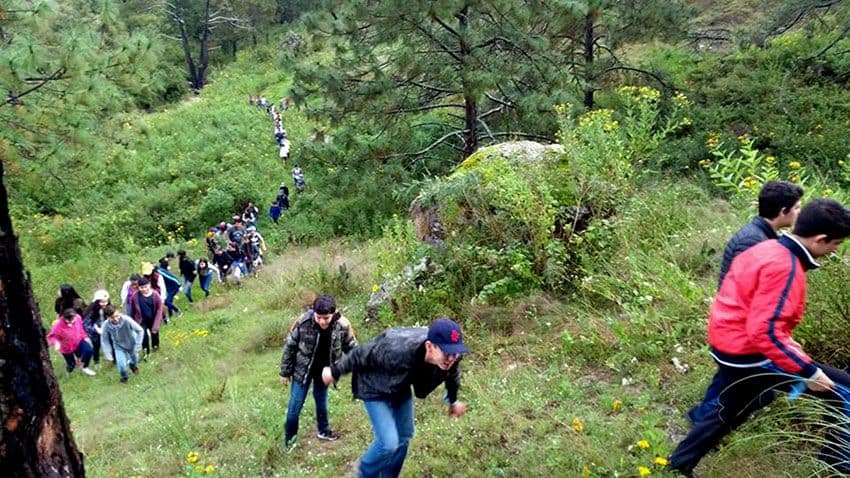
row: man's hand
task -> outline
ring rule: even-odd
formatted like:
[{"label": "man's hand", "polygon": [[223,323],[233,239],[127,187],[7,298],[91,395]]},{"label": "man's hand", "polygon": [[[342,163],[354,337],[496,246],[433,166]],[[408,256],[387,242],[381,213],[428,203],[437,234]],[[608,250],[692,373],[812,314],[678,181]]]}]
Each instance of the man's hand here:
[{"label": "man's hand", "polygon": [[834,382],[819,368],[815,375],[808,379],[806,383],[809,389],[815,392],[823,392],[827,391],[832,390],[835,386]]},{"label": "man's hand", "polygon": [[450,417],[455,418],[459,418],[463,416],[469,407],[463,402],[458,401],[450,405],[448,411]]},{"label": "man's hand", "polygon": [[334,383],[334,380],[332,372],[330,367],[324,367],[322,371],[322,379],[323,383],[327,386],[329,386]]},{"label": "man's hand", "polygon": [[290,381],[290,377],[285,377],[281,376],[280,378],[280,382],[284,387],[289,385]]}]

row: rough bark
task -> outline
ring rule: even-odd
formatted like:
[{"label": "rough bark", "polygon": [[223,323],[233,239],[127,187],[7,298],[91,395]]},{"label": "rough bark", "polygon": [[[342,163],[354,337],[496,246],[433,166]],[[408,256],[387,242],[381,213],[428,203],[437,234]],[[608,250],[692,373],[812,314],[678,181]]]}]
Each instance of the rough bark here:
[{"label": "rough bark", "polygon": [[593,66],[595,53],[594,50],[595,39],[594,34],[594,24],[596,17],[594,10],[590,9],[585,17],[584,34],[584,52],[585,72],[584,107],[588,110],[593,109],[594,105],[594,100],[595,84],[593,72]]},{"label": "rough bark", "polygon": [[82,455],[75,445],[57,381],[54,375],[38,307],[33,297],[29,274],[25,271],[17,239],[12,228],[6,190],[2,181],[3,165],[0,161],[0,420],[2,424],[0,447],[0,468],[3,476],[26,477],[85,477]]},{"label": "rough bark", "polygon": [[462,62],[461,67],[462,83],[464,94],[465,125],[464,136],[463,159],[469,157],[477,150],[478,144],[478,125],[477,98],[470,81],[468,77],[468,72],[471,50],[467,32],[469,21],[469,5],[465,5],[458,16],[460,37],[460,55]]}]

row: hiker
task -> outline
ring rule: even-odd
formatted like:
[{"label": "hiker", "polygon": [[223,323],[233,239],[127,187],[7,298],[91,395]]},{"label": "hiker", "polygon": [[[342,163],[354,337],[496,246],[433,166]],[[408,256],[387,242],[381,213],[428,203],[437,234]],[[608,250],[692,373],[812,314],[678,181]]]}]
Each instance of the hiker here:
[{"label": "hiker", "polygon": [[241,243],[243,237],[245,232],[244,224],[240,216],[233,216],[233,223],[227,230],[226,235],[228,239],[230,245],[234,245],[238,248]]},{"label": "hiker", "polygon": [[195,267],[201,288],[204,292],[207,298],[210,294],[210,287],[213,279],[215,276],[220,283],[221,279],[218,268],[214,265],[210,264],[206,258],[199,258],[196,263]]},{"label": "hiker", "polygon": [[294,184],[298,192],[303,192],[306,186],[303,172],[299,166],[295,165],[291,172]]},{"label": "hiker", "polygon": [[737,232],[727,243],[724,252],[718,283],[719,288],[734,258],[739,254],[754,245],[769,239],[776,239],[778,229],[793,226],[801,207],[801,199],[804,193],[803,188],[793,183],[784,181],[768,181],[762,188],[758,197],[758,215],[752,221]]},{"label": "hiker", "polygon": [[337,382],[342,375],[353,372],[352,389],[355,398],[362,400],[372,425],[375,439],[358,462],[358,477],[399,476],[407,453],[409,442],[414,434],[414,408],[411,385],[417,398],[424,398],[443,382],[446,386],[449,416],[460,417],[467,411],[467,405],[456,400],[460,384],[460,358],[469,351],[463,342],[460,326],[446,316],[432,322],[429,328],[390,328],[367,343],[358,347],[335,364],[324,368],[322,377],[326,386]]},{"label": "hiker", "polygon": [[156,269],[165,284],[165,295],[164,304],[167,310],[167,317],[163,319],[166,324],[169,323],[169,319],[175,315],[182,315],[181,311],[174,303],[174,299],[180,292],[182,283],[178,278],[167,270],[160,268]]},{"label": "hiker", "polygon": [[118,370],[121,383],[128,383],[128,367],[134,374],[138,374],[138,355],[141,350],[145,335],[145,331],[140,325],[110,304],[104,308],[107,319],[103,327],[104,347],[108,361],[114,361]]},{"label": "hiker", "polygon": [[259,216],[259,211],[257,207],[252,202],[248,202],[243,212],[242,216],[242,220],[247,227],[255,226]]},{"label": "hiker", "polygon": [[248,95],[247,102],[249,106],[254,106],[254,97],[250,95]]},{"label": "hiker", "polygon": [[[808,394],[825,400],[828,405],[838,410],[850,410],[850,375],[841,370],[813,361],[791,337],[792,330],[802,321],[806,298],[806,272],[820,266],[814,259],[833,253],[850,233],[850,211],[835,200],[819,199],[808,204],[801,209],[791,234],[761,242],[738,255],[732,263],[711,306],[708,327],[708,341],[718,369],[702,401],[689,416],[696,417],[686,438],[680,442],[670,458],[670,467],[689,477],[702,457],[757,410],[769,404],[774,396],[774,389],[789,390],[796,384],[805,384]],[[846,449],[848,435],[845,420],[843,427],[830,427],[832,437],[819,455],[823,461],[845,473],[850,472],[850,450]]]},{"label": "hiker", "polygon": [[100,368],[99,357],[100,359],[102,328],[106,317],[104,314],[104,308],[111,305],[108,292],[102,289],[95,292],[92,302],[86,310],[83,316],[83,326],[90,340],[92,347],[92,358],[96,368]]},{"label": "hiker", "polygon": [[290,141],[287,139],[283,139],[282,143],[279,150],[279,157],[281,161],[285,164],[289,157],[290,151]]},{"label": "hiker", "polygon": [[207,232],[205,241],[208,255],[210,259],[213,257],[215,249],[218,245],[216,239],[216,228],[210,228]]},{"label": "hiker", "polygon": [[68,284],[64,284],[60,286],[58,294],[54,304],[54,310],[57,315],[62,314],[67,308],[72,308],[76,311],[78,315],[83,315],[86,306],[81,297],[74,288],[74,287]]},{"label": "hiker", "polygon": [[289,401],[286,418],[284,445],[288,451],[294,447],[299,425],[299,417],[311,384],[316,408],[317,436],[319,440],[330,441],[337,440],[340,436],[330,428],[328,417],[328,387],[322,380],[322,372],[324,368],[333,364],[357,346],[356,336],[348,320],[337,311],[334,297],[323,295],[315,299],[311,308],[298,319],[292,326],[284,344],[280,367],[280,381],[283,386],[291,384]]},{"label": "hiker", "polygon": [[66,370],[70,375],[77,366],[77,357],[81,362],[83,374],[93,377],[97,373],[90,369],[89,365],[92,355],[92,344],[83,327],[82,319],[73,308],[68,308],[59,315],[52,325],[51,329],[46,338],[47,343],[54,347],[58,353],[62,355],[66,362]]},{"label": "hiker", "polygon": [[138,291],[138,283],[142,276],[138,274],[133,274],[129,276],[128,280],[124,282],[120,295],[122,302],[122,311],[128,315],[133,315],[131,300],[132,296]]},{"label": "hiker", "polygon": [[175,258],[175,253],[169,251],[163,257],[158,260],[158,264],[159,268],[170,272],[170,260]]},{"label": "hiker", "polygon": [[219,276],[222,283],[226,282],[228,276],[232,275],[236,282],[237,286],[241,286],[241,282],[242,272],[233,255],[230,251],[225,251],[221,248],[217,248],[213,257],[212,264],[216,266],[220,274]]},{"label": "hiker", "polygon": [[164,280],[152,263],[146,262],[142,262],[141,267],[141,273],[143,277],[149,280],[152,288],[160,297],[164,305],[166,286]]},{"label": "hiker", "polygon": [[155,351],[159,349],[159,331],[163,316],[163,303],[158,293],[152,288],[150,280],[144,277],[139,280],[139,291],[133,295],[132,306],[133,304],[133,319],[144,329],[145,333],[142,344],[146,358],[151,352],[151,348]]},{"label": "hiker", "polygon": [[186,250],[179,250],[177,254],[179,258],[179,270],[184,280],[183,283],[183,291],[188,301],[192,304],[193,300],[191,292],[191,288],[196,277],[196,266],[194,261],[188,257]]}]

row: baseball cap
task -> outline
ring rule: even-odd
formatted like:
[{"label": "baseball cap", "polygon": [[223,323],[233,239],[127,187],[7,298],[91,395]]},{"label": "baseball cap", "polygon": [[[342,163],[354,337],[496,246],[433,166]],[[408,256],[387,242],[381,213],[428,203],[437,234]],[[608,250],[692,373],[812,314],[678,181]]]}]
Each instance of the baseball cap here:
[{"label": "baseball cap", "polygon": [[109,300],[109,295],[107,291],[102,289],[101,290],[97,290],[94,294],[93,301],[105,300]]},{"label": "baseball cap", "polygon": [[464,345],[460,326],[452,320],[446,317],[442,317],[433,321],[428,330],[427,340],[440,348],[442,352],[449,355],[469,353],[469,349]]},{"label": "baseball cap", "polygon": [[154,268],[153,264],[149,262],[142,262],[141,267],[141,273],[144,275],[148,275],[152,273]]}]

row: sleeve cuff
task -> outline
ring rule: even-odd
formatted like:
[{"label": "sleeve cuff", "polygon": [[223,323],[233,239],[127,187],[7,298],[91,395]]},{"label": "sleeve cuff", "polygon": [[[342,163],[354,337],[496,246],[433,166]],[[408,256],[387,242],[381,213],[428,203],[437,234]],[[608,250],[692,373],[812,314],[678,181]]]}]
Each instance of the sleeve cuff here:
[{"label": "sleeve cuff", "polygon": [[818,366],[814,363],[810,363],[801,370],[800,375],[805,378],[810,379],[820,370]]},{"label": "sleeve cuff", "polygon": [[331,372],[335,383],[336,382],[340,380],[339,379],[341,375],[340,371],[334,366],[332,366],[331,368]]}]

